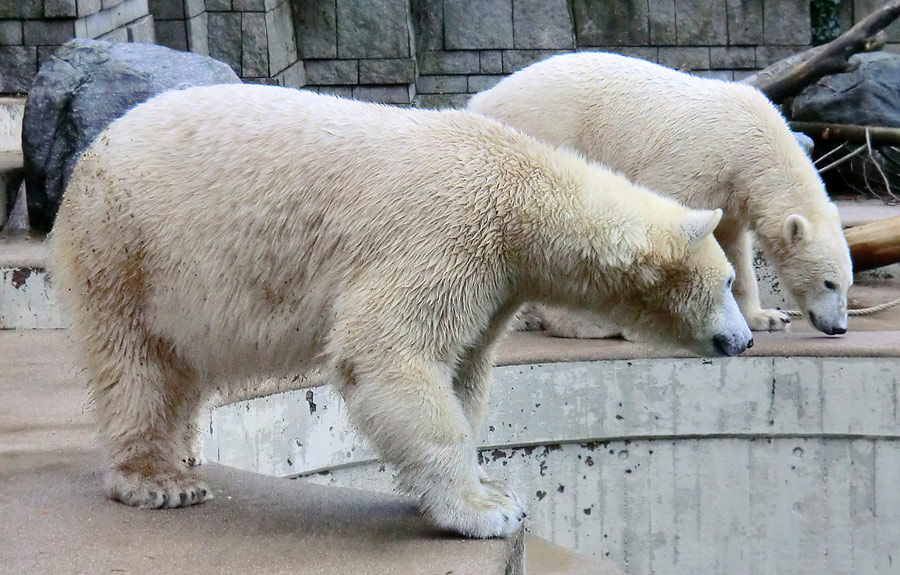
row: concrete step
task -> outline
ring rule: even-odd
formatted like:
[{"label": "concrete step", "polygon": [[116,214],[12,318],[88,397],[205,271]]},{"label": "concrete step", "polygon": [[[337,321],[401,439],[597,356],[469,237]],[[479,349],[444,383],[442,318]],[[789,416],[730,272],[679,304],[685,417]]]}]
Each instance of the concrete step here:
[{"label": "concrete step", "polygon": [[526,534],[525,539],[526,569],[527,575],[622,575],[621,571],[610,562],[599,560],[575,553],[569,549],[532,534]]},{"label": "concrete step", "polygon": [[[508,481],[528,499],[530,532],[555,542],[548,549],[525,539],[527,573],[616,573],[615,566],[650,567],[660,575],[688,573],[718,575],[716,568],[729,563],[734,574],[752,573],[770,549],[778,549],[786,572],[825,561],[806,541],[829,540],[828,561],[845,561],[861,573],[888,572],[889,553],[900,544],[890,522],[900,513],[894,482],[900,459],[897,412],[892,408],[900,365],[900,332],[856,332],[839,339],[809,334],[764,334],[746,357],[716,360],[692,359],[621,341],[572,341],[519,333],[500,350],[485,426],[485,470]],[[0,499],[0,565],[13,565],[13,571],[82,573],[123,569],[136,573],[226,571],[288,572],[303,564],[303,573],[516,573],[522,550],[512,543],[449,540],[422,524],[409,500],[376,490],[391,477],[374,462],[344,460],[316,478],[335,485],[314,485],[250,473],[212,462],[200,468],[219,496],[214,502],[182,511],[149,513],[106,502],[99,493],[100,456],[93,438],[89,406],[62,330],[0,331],[0,358],[13,358],[0,373]],[[305,389],[278,405],[279,397],[219,409],[211,425],[222,461],[255,445],[254,462],[305,458],[291,451],[298,443],[326,454],[351,435],[337,398],[323,387],[314,387],[315,417],[310,412]],[[222,417],[223,410],[240,414],[229,432]],[[559,544],[597,559],[579,557]],[[532,562],[528,548],[540,548]]]},{"label": "concrete step", "polygon": [[45,267],[46,253],[46,245],[43,238],[20,234],[11,235],[0,233],[0,329],[57,329],[65,325]]}]

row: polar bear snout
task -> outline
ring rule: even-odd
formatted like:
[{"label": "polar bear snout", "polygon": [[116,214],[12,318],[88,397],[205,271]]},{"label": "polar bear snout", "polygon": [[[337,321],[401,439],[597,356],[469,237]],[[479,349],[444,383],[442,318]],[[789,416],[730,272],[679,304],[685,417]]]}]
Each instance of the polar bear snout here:
[{"label": "polar bear snout", "polygon": [[730,282],[724,293],[724,306],[721,325],[712,338],[712,347],[715,353],[722,356],[733,357],[738,355],[753,345],[753,338],[752,333],[737,304],[730,289]]},{"label": "polar bear snout", "polygon": [[848,326],[848,310],[846,289],[841,289],[839,284],[832,282],[823,282],[831,285],[823,289],[819,289],[811,297],[807,297],[802,307],[806,316],[814,327],[819,331],[828,335],[840,335],[846,333]]},{"label": "polar bear snout", "polygon": [[753,345],[753,341],[752,337],[747,339],[740,335],[736,334],[718,334],[713,339],[713,346],[723,356],[733,357],[738,355]]},{"label": "polar bear snout", "polygon": [[848,320],[846,312],[833,317],[821,316],[810,310],[808,314],[810,321],[816,329],[828,335],[841,335],[846,333]]}]

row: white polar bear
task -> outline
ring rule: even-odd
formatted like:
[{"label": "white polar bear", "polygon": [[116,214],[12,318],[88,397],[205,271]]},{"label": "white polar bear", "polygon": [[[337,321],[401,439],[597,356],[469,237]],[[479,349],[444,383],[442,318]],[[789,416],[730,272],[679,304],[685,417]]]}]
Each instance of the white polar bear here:
[{"label": "white polar bear", "polygon": [[[725,215],[715,234],[735,269],[734,294],[752,330],[785,330],[790,319],[779,311],[761,309],[752,259],[751,232],[755,234],[763,251],[814,326],[826,334],[842,334],[847,329],[847,292],[853,280],[850,259],[836,207],[829,200],[817,172],[775,108],[760,91],[742,84],[699,78],[638,59],[613,54],[586,52],[555,56],[520,70],[490,89],[471,98],[467,109],[493,117],[550,143],[570,147],[626,176],[631,181],[672,197],[695,209],[721,208]],[[543,319],[549,329],[560,335],[607,336],[595,321],[573,320],[550,309]]]},{"label": "white polar bear", "polygon": [[203,399],[216,387],[256,376],[281,377],[321,367],[345,397],[351,419],[398,471],[401,483],[420,499],[424,514],[436,525],[478,538],[512,533],[524,517],[523,503],[504,485],[479,474],[473,432],[479,428],[494,350],[512,315],[526,301],[562,302],[574,308],[595,310],[656,339],[713,355],[735,355],[750,343],[751,334],[729,289],[734,272],[711,234],[722,213],[694,211],[629,183],[626,179],[477,114],[400,109],[273,87],[225,84],[167,93],[139,106],[108,127],[76,165],[51,237],[51,269],[88,377],[110,462],[105,485],[110,498],[141,507],[179,507],[201,502],[212,495],[184,463],[192,426]]}]

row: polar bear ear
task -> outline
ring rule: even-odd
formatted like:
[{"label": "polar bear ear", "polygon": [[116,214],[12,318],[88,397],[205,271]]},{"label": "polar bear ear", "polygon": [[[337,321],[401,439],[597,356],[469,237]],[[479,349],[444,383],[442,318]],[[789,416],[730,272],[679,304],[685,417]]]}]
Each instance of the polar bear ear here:
[{"label": "polar bear ear", "polygon": [[697,245],[700,241],[713,232],[721,220],[723,213],[721,209],[714,210],[692,210],[687,217],[681,224],[681,228],[686,238],[689,248]]},{"label": "polar bear ear", "polygon": [[786,241],[792,244],[811,237],[811,226],[808,220],[803,216],[799,214],[790,214],[785,220],[783,226],[783,235]]}]

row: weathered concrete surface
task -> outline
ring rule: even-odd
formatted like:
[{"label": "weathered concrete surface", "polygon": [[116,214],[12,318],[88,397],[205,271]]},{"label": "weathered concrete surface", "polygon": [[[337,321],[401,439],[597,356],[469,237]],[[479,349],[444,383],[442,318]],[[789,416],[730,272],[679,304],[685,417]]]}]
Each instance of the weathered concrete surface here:
[{"label": "weathered concrete surface", "polygon": [[0,520],[0,574],[41,573],[91,574],[108,572],[203,574],[209,573],[400,574],[520,574],[521,539],[470,541],[428,528],[408,499],[347,489],[328,488],[237,471],[213,464],[201,470],[216,492],[217,499],[199,506],[165,512],[136,510],[107,500],[100,493],[101,458],[94,440],[86,395],[73,369],[63,332],[45,331],[7,332],[0,332]]},{"label": "weathered concrete surface", "polygon": [[609,561],[603,561],[577,554],[566,548],[534,535],[529,534],[525,535],[526,575],[622,575],[620,570]]},{"label": "weathered concrete surface", "polygon": [[[749,357],[715,360],[692,358],[603,359],[604,346],[597,344],[593,361],[521,364],[495,368],[485,423],[477,433],[482,450],[557,443],[587,443],[617,438],[653,438],[659,440],[740,435],[746,437],[858,435],[862,437],[900,436],[900,417],[893,407],[899,399],[900,353],[888,358]],[[342,398],[328,386],[319,386],[228,405],[213,411],[203,455],[227,465],[271,475],[309,474],[374,460],[375,454],[347,422]],[[513,338],[517,348],[531,334]]]},{"label": "weathered concrete surface", "polygon": [[0,231],[6,226],[9,212],[15,200],[20,181],[22,177],[23,157],[21,150],[21,134],[25,100],[21,98],[0,97]]},{"label": "weathered concrete surface", "polygon": [[56,297],[45,270],[46,246],[42,237],[31,238],[25,234],[0,238],[0,329],[58,329],[65,325]]},{"label": "weathered concrete surface", "polygon": [[0,97],[0,151],[4,152],[21,151],[21,144],[22,122],[24,113],[25,99],[18,97]]},{"label": "weathered concrete surface", "polygon": [[[595,343],[593,361],[514,365],[496,368],[480,442],[483,465],[487,474],[508,481],[528,502],[530,532],[586,555],[606,558],[632,575],[799,573],[893,574],[896,549],[900,549],[900,496],[894,486],[900,473],[900,350],[886,358],[742,357],[720,360],[686,359],[602,359],[604,346]],[[206,454],[226,463],[275,474],[306,473],[304,481],[391,493],[394,471],[374,459],[374,454],[347,423],[341,398],[326,386],[218,408],[212,419]],[[532,349],[550,338],[518,336],[513,346]]]}]

